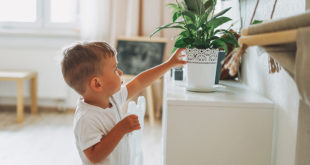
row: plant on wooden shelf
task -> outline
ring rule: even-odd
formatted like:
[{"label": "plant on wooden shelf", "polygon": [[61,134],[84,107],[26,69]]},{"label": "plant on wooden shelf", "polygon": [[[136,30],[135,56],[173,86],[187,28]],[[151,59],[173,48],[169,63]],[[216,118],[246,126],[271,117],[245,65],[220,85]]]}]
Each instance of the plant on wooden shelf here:
[{"label": "plant on wooden shelf", "polygon": [[185,0],[180,2],[176,0],[176,3],[167,4],[168,6],[173,8],[172,22],[168,24],[159,27],[150,35],[152,36],[161,30],[171,28],[179,29],[181,30],[175,42],[173,52],[178,48],[186,48],[187,60],[187,76],[188,90],[197,91],[212,91],[215,80],[215,76],[218,59],[218,54],[220,50],[228,51],[227,45],[232,44],[237,46],[238,42],[233,33],[228,30],[218,28],[223,24],[231,21],[231,18],[224,16],[223,15],[232,8],[230,7],[225,9],[216,14],[215,11],[216,0]]}]

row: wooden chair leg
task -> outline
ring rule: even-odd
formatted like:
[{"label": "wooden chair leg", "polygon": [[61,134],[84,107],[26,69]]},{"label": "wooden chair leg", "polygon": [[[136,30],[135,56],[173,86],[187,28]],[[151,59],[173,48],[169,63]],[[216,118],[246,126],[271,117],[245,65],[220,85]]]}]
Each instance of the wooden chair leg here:
[{"label": "wooden chair leg", "polygon": [[152,90],[152,86],[151,85],[146,88],[147,103],[147,107],[149,118],[150,124],[152,127],[155,123],[154,112],[153,95]]},{"label": "wooden chair leg", "polygon": [[19,123],[23,122],[24,114],[24,94],[23,96],[24,88],[24,81],[22,80],[18,80],[17,83],[17,120]]},{"label": "wooden chair leg", "polygon": [[30,86],[31,90],[31,113],[33,114],[37,114],[38,110],[37,101],[37,76],[35,75],[31,80]]}]

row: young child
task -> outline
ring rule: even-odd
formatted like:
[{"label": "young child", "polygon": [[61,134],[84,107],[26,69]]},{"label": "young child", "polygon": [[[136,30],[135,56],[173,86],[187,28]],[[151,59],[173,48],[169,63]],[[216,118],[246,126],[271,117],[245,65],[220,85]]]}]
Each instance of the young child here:
[{"label": "young child", "polygon": [[93,164],[116,165],[127,165],[129,160],[128,145],[126,135],[132,131],[141,129],[136,115],[130,115],[124,118],[121,110],[123,105],[126,101],[140,92],[154,81],[159,78],[167,71],[175,66],[187,63],[181,59],[181,53],[183,49],[178,49],[170,58],[170,59],[162,64],[141,73],[135,77],[128,83],[122,87],[122,71],[117,68],[117,59],[115,50],[105,42],[90,42],[88,43],[79,43],[68,48],[64,52],[64,57],[62,61],[62,72],[66,83],[82,96],[78,101],[74,118],[74,133],[76,141],[76,146],[82,161],[84,165]]}]

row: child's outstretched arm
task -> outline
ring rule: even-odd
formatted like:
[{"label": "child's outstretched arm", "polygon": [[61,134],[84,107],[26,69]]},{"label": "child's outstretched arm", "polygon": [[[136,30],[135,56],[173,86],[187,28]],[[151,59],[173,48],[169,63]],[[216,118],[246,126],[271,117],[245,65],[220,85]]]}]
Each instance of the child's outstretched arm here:
[{"label": "child's outstretched arm", "polygon": [[126,85],[128,91],[128,95],[127,99],[129,99],[134,96],[140,92],[149,85],[151,85],[153,82],[154,81],[159,78],[167,71],[173,67],[180,65],[186,64],[186,61],[182,60],[181,57],[182,57],[181,53],[184,49],[183,47],[182,49],[178,49],[167,61],[159,65],[145,71],[141,73],[135,77]]}]

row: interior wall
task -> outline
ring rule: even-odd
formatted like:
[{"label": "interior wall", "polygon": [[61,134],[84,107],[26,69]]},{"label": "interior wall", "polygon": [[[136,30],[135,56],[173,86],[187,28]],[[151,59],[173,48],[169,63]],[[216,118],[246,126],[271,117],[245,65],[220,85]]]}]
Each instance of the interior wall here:
[{"label": "interior wall", "polygon": [[[63,80],[59,65],[60,51],[62,47],[76,41],[80,40],[79,36],[55,36],[48,34],[39,35],[35,34],[8,34],[0,32],[0,70],[33,70],[38,72],[38,86],[39,106],[62,106],[70,108],[75,108],[76,100],[79,97],[72,89],[67,86]],[[165,23],[170,23],[171,19],[171,9],[168,9],[166,5],[169,3],[174,3],[174,0],[144,0],[143,5],[143,34],[148,37],[155,29]],[[11,82],[0,82],[0,105],[15,105],[16,101],[16,84]],[[156,35],[162,37],[164,36],[169,39],[167,48],[167,52],[171,51],[173,46],[173,42],[170,38],[178,33],[170,29]],[[118,17],[117,21],[123,21],[126,19],[127,11],[116,12],[120,10],[115,10],[113,14],[115,18]],[[123,30],[119,30],[120,26],[115,29],[111,29],[111,33],[116,32],[114,38],[120,36],[124,36],[126,32]],[[25,100],[26,105],[31,102],[28,98],[29,82],[25,82],[25,89],[24,93],[26,97]],[[118,6],[121,1],[112,3],[114,6]]]},{"label": "interior wall", "polygon": [[[68,36],[44,34],[38,35],[34,35],[23,33],[20,34],[1,34],[0,43],[0,70],[27,70],[36,71],[38,74],[38,101],[39,106],[48,106],[65,107],[74,105],[76,97],[71,89],[67,86],[63,80],[60,66],[61,52],[62,47],[80,39],[78,36]],[[15,81],[0,81],[0,105],[15,105],[16,101],[17,89]],[[27,106],[30,102],[29,97],[29,81],[25,81],[24,86],[25,103]]]},{"label": "interior wall", "polygon": [[[269,63],[268,65],[269,57],[260,47],[250,47],[246,52],[242,60],[242,81],[251,88],[267,97],[273,101],[275,105],[276,112],[275,116],[273,146],[272,164],[277,165],[293,165],[295,160],[296,142],[298,111],[298,104],[299,96],[295,82],[283,68],[279,73],[269,74]],[[305,0],[292,1],[290,0],[280,0],[277,5],[274,14],[273,19],[287,17],[305,12]],[[253,0],[240,0],[241,7],[242,25],[245,29],[249,24],[256,2]],[[272,9],[273,1],[267,0],[261,0],[254,19],[265,20],[269,20]]]}]

